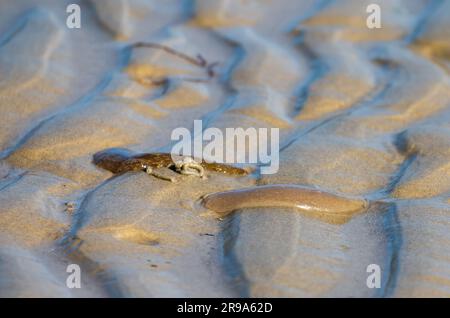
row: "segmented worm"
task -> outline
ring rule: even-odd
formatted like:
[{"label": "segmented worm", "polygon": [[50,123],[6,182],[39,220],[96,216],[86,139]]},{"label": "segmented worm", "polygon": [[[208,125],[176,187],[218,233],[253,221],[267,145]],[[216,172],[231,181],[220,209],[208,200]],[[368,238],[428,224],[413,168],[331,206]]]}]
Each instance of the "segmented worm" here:
[{"label": "segmented worm", "polygon": [[[113,148],[94,154],[94,164],[102,168],[110,171],[116,174],[132,171],[142,171],[144,167],[150,167],[154,169],[161,168],[165,168],[175,164],[170,153],[149,153],[133,154],[130,150],[119,148]],[[233,176],[244,176],[249,173],[247,170],[220,163],[209,163],[201,160],[197,160],[203,168],[208,171],[232,175]],[[180,156],[180,160],[184,157]]]},{"label": "segmented worm", "polygon": [[367,209],[368,203],[365,199],[359,198],[349,198],[297,185],[287,184],[275,184],[273,185],[259,186],[210,194],[203,197],[202,202],[204,207],[217,213],[224,215],[239,209],[248,208],[274,207],[295,208],[308,214],[332,223],[341,223],[345,222],[355,214],[362,212]]}]

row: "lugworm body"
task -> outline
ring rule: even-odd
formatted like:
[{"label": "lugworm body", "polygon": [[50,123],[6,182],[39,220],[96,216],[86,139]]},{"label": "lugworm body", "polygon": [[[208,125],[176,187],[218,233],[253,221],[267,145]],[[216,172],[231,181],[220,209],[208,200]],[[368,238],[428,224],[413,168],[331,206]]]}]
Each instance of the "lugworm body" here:
[{"label": "lugworm body", "polygon": [[[118,148],[113,148],[98,153],[94,155],[94,164],[102,168],[110,171],[116,174],[132,171],[142,171],[144,165],[155,169],[168,167],[172,164],[174,164],[170,153],[151,153],[133,154],[130,150]],[[244,176],[248,174],[247,170],[220,163],[210,163],[199,160],[200,164],[205,170],[215,172],[237,176]]]},{"label": "lugworm body", "polygon": [[220,214],[227,214],[236,210],[246,208],[278,207],[289,208],[295,208],[316,217],[330,221],[333,223],[341,223],[347,220],[353,215],[363,211],[367,208],[368,204],[366,200],[359,198],[349,198],[297,185],[289,185],[279,184],[277,185],[268,185],[214,193],[203,197],[202,204],[208,209]]}]

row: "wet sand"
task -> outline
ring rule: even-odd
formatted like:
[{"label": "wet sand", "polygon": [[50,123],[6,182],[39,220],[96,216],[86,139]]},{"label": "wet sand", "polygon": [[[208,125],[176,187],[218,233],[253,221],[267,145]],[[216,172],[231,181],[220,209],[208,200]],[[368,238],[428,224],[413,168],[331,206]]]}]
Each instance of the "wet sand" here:
[{"label": "wet sand", "polygon": [[[67,29],[65,7],[74,1],[21,0],[1,3],[0,16],[0,297],[450,297],[450,39],[450,1],[381,0],[382,29],[366,28],[366,7],[373,1],[293,1],[121,0],[81,2],[82,29]],[[234,175],[209,171],[206,179],[179,174],[163,167],[160,172],[178,179],[173,183],[132,168],[117,175],[93,163],[94,155],[111,148],[125,148],[134,153],[168,153],[171,148],[170,134],[177,126],[192,129],[195,119],[203,119],[205,127],[280,128],[280,170],[274,175],[260,175],[255,165],[251,174]],[[75,263],[82,268],[81,289],[67,289],[67,265]],[[369,289],[366,285],[368,264],[381,266],[381,289]],[[305,202],[315,207],[310,212],[296,208]]]}]

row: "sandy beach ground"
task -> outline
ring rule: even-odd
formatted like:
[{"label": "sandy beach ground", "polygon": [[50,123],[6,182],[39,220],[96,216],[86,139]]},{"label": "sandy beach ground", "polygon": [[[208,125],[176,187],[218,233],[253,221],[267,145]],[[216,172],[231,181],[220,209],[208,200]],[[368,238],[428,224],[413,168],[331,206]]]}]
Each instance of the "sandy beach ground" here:
[{"label": "sandy beach ground", "polygon": [[[88,1],[42,0],[0,1],[0,297],[450,297],[450,1],[420,0],[303,0],[196,0],[92,0]],[[280,171],[269,175],[258,174],[258,166],[248,177],[209,173],[207,179],[181,175],[179,182],[169,182],[138,171],[116,175],[93,164],[93,155],[111,147],[125,148],[135,152],[168,152],[172,148],[171,133],[177,127],[193,128],[193,121],[201,119],[206,127],[280,128]],[[370,204],[366,210],[341,219],[284,207],[263,206],[239,208],[223,217],[198,205],[203,195],[229,190],[276,184],[299,185],[346,197],[364,197]],[[75,2],[81,7],[81,29],[66,27],[66,6]],[[368,29],[366,7],[372,3],[380,4],[382,28]],[[146,47],[135,43],[156,43],[214,65],[209,70],[158,47]],[[378,264],[381,269],[381,288],[367,288],[368,264]],[[81,288],[67,288],[69,264],[77,264],[81,269]]]}]

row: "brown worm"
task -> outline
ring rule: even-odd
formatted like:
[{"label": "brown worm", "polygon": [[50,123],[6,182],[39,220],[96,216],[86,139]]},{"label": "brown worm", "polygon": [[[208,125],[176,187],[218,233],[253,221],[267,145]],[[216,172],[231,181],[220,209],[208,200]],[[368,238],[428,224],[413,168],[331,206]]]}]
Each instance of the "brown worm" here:
[{"label": "brown worm", "polygon": [[[155,169],[168,167],[174,164],[171,153],[149,153],[133,154],[130,150],[118,148],[113,148],[94,154],[94,162],[97,166],[110,171],[116,174],[132,171],[141,171],[147,166]],[[244,176],[250,172],[241,168],[219,163],[209,163],[202,160],[197,160],[206,171],[228,174],[234,176]],[[180,160],[184,157],[180,156]]]},{"label": "brown worm", "polygon": [[365,211],[368,207],[368,203],[365,199],[359,198],[349,198],[297,185],[292,185],[276,184],[274,185],[259,186],[248,188],[215,193],[207,195],[202,199],[202,204],[208,209],[220,214],[227,214],[236,210],[246,208],[278,207],[293,208],[326,221],[333,223],[342,223],[347,221],[355,214]]}]

